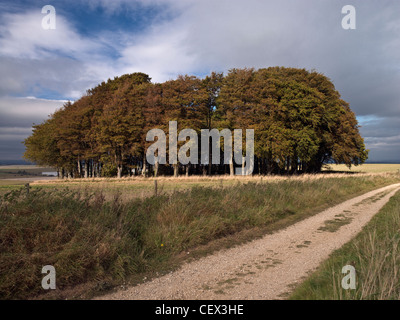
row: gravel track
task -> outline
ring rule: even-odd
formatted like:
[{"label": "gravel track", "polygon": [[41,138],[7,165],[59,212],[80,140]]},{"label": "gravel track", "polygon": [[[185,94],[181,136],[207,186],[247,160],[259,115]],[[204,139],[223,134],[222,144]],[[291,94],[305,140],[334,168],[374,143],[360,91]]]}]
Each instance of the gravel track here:
[{"label": "gravel track", "polygon": [[293,285],[300,282],[334,251],[352,239],[400,188],[400,184],[394,184],[367,193],[330,208],[286,228],[240,246],[220,251],[195,261],[184,264],[179,270],[147,282],[102,296],[96,299],[112,299],[123,300],[127,299],[142,300],[158,299],[162,300],[175,299],[235,299],[239,300],[252,299],[283,299],[290,292]]}]

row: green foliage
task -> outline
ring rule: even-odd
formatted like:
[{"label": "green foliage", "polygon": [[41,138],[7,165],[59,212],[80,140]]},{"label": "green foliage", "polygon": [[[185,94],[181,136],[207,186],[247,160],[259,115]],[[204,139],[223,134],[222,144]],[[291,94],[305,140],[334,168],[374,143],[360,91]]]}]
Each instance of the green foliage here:
[{"label": "green foliage", "polygon": [[[273,67],[265,69],[233,69],[226,75],[214,72],[203,79],[187,75],[159,84],[153,84],[148,75],[141,73],[127,74],[102,83],[89,91],[79,100],[65,105],[42,124],[34,126],[33,134],[25,140],[26,151],[25,158],[40,164],[59,168],[76,177],[82,177],[84,171],[92,176],[103,176],[108,170],[102,172],[100,168],[117,167],[116,174],[120,177],[125,167],[145,169],[144,161],[146,148],[152,143],[146,141],[146,134],[150,129],[159,128],[168,134],[169,121],[178,120],[178,129],[191,128],[198,132],[202,129],[255,129],[255,164],[259,173],[319,172],[325,162],[343,163],[349,166],[363,164],[368,156],[355,115],[327,77],[317,72],[293,68]],[[104,159],[112,163],[105,163]]]},{"label": "green foliage", "polygon": [[333,161],[351,166],[363,163],[367,158],[367,152],[364,145],[363,140],[359,134],[357,122],[347,103],[343,101],[328,78],[316,72],[309,72],[304,69],[284,68],[277,67],[257,70],[251,69],[232,69],[225,78],[218,99],[220,112],[225,122],[236,128],[255,128],[255,153],[258,158],[266,159],[268,168],[278,167],[286,171],[295,172],[299,170],[306,172],[320,171],[323,163],[329,161]]},{"label": "green foliage", "polygon": [[102,176],[105,177],[114,177],[117,175],[118,169],[116,165],[111,162],[113,161],[105,161],[102,163],[104,163],[102,167]]}]

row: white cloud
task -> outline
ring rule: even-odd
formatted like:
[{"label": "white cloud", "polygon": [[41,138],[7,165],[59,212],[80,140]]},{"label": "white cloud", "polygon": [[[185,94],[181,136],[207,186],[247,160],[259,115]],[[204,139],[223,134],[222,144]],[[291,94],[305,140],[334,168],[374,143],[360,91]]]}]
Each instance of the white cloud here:
[{"label": "white cloud", "polygon": [[[15,14],[3,13],[0,18],[0,96],[18,95],[55,96],[77,99],[88,89],[109,78],[126,73],[139,72],[147,73],[157,83],[173,78],[179,74],[206,74],[212,71],[225,71],[234,67],[252,67],[285,66],[314,68],[331,78],[342,95],[358,116],[374,115],[383,121],[365,121],[362,130],[366,137],[397,137],[399,130],[398,124],[390,120],[399,116],[400,95],[397,87],[400,82],[400,69],[398,65],[398,54],[400,47],[398,10],[400,6],[397,0],[383,3],[367,0],[354,3],[357,11],[357,30],[346,31],[341,28],[341,7],[348,3],[344,1],[291,0],[273,1],[245,0],[138,0],[134,1],[126,0],[107,1],[103,0],[89,0],[89,9],[101,7],[109,15],[124,11],[135,13],[135,6],[163,6],[162,19],[152,20],[139,36],[134,30],[123,30],[116,33],[110,31],[88,37],[80,35],[73,23],[57,13],[57,30],[43,30],[40,23],[44,15],[39,10]],[[42,116],[44,120],[57,102],[2,97],[0,101],[0,123],[4,126],[4,115],[17,126],[17,119]],[[10,106],[17,106],[18,111],[3,108],[5,102]],[[372,139],[367,142],[378,146]],[[389,144],[396,141],[388,139]]]},{"label": "white cloud", "polygon": [[63,16],[57,13],[56,22],[56,30],[46,30],[42,28],[42,20],[45,15],[39,10],[36,12],[28,12],[17,14],[3,14],[1,18],[2,22],[0,29],[0,54],[4,56],[21,58],[38,59],[52,58],[55,50],[58,55],[63,55],[76,58],[83,58],[92,52],[93,53],[102,47],[93,39],[83,39]]},{"label": "white cloud", "polygon": [[111,67],[113,63],[106,53],[112,43],[107,43],[105,38],[89,38],[81,36],[71,23],[60,14],[57,14],[56,30],[44,30],[41,25],[41,21],[44,16],[38,9],[36,13],[32,11],[14,14],[8,13],[2,14],[0,18],[0,71],[2,75],[0,79],[0,96],[14,94],[19,96],[29,94],[44,96],[51,94],[74,99],[79,98],[91,86],[95,85],[106,77],[115,74],[115,70]]},{"label": "white cloud", "polygon": [[185,73],[195,68],[196,62],[196,57],[185,45],[184,41],[186,37],[186,31],[182,30],[177,32],[177,31],[169,33],[161,33],[156,32],[136,44],[128,46],[120,52],[122,56],[118,61],[118,65],[120,69],[120,73],[129,73],[137,71],[143,72],[148,74],[152,77],[153,81],[160,82],[173,78],[180,73]]}]

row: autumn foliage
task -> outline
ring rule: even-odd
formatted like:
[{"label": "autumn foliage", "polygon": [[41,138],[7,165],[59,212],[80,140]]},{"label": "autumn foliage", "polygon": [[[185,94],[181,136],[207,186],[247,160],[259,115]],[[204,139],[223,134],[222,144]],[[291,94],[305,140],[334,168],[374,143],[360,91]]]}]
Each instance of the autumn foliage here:
[{"label": "autumn foliage", "polygon": [[187,128],[193,129],[199,133],[201,129],[254,129],[255,137],[255,174],[313,172],[319,172],[325,162],[344,163],[349,166],[362,164],[368,157],[355,115],[328,78],[318,72],[292,68],[273,67],[265,69],[231,69],[227,75],[214,72],[203,79],[187,75],[161,83],[152,83],[148,75],[141,73],[127,74],[102,83],[87,91],[86,95],[73,103],[68,102],[41,124],[34,125],[32,135],[25,140],[26,151],[24,157],[40,165],[53,166],[59,170],[60,176],[81,177],[169,174],[231,174],[235,165],[223,165],[223,158],[220,165],[161,165],[156,168],[146,163],[145,155],[148,147],[152,142],[146,142],[146,133],[153,128],[161,129],[168,135],[168,121],[178,121],[178,131]]}]

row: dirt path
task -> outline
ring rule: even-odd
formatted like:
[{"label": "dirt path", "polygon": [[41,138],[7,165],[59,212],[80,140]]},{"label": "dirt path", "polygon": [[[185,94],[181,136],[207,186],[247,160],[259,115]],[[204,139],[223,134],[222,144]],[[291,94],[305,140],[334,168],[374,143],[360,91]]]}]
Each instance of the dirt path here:
[{"label": "dirt path", "polygon": [[400,184],[395,184],[365,194],[328,209],[318,214],[277,232],[267,235],[262,238],[237,247],[220,251],[214,254],[183,265],[179,270],[146,283],[104,296],[98,299],[253,299],[282,299],[285,293],[290,292],[290,286],[301,281],[303,277],[313,270],[334,251],[353,238],[362,228],[383,206],[396,191],[400,189]]}]

